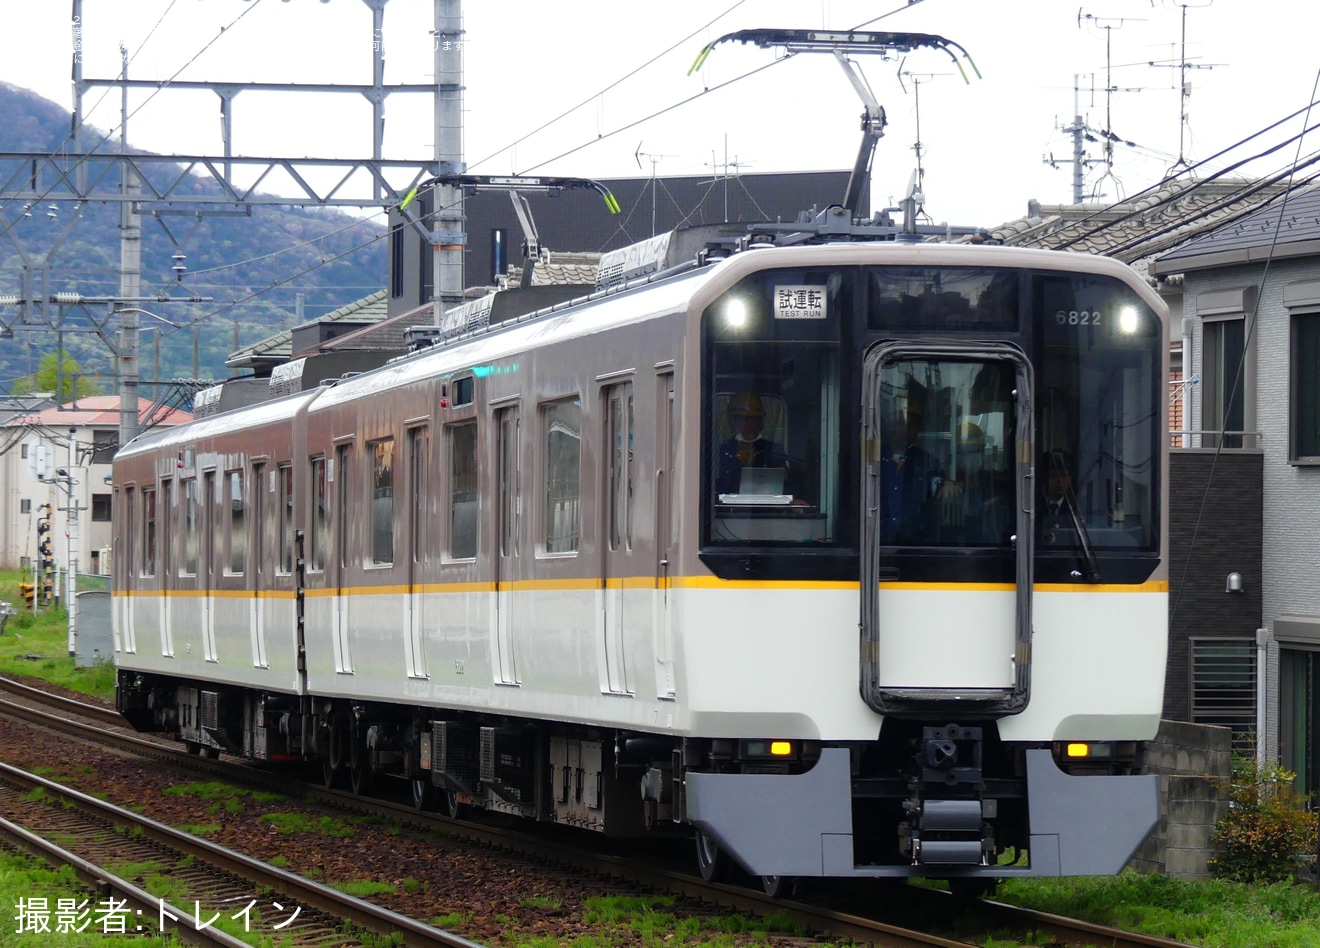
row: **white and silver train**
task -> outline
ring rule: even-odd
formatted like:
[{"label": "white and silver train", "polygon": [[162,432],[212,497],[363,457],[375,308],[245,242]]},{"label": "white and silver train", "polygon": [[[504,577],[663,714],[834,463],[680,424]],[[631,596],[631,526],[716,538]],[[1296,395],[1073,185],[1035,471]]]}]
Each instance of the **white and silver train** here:
[{"label": "white and silver train", "polygon": [[358,792],[381,773],[410,780],[417,806],[486,808],[621,835],[690,829],[703,875],[714,878],[735,862],[774,890],[790,877],[932,876],[974,887],[1000,876],[1116,873],[1159,818],[1155,778],[1137,773],[1139,742],[1153,737],[1160,717],[1167,645],[1165,306],[1125,265],[1089,256],[987,246],[850,241],[746,250],[458,336],[363,375],[136,438],[114,461],[115,612],[118,709],[140,729],[172,733],[196,751],[318,763],[328,784],[345,777]]}]

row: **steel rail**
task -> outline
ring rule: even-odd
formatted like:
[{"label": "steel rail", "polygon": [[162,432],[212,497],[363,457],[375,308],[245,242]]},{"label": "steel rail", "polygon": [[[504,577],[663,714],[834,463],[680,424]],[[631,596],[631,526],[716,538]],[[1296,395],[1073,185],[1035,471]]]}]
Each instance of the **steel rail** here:
[{"label": "steel rail", "polygon": [[[467,841],[555,864],[565,864],[606,877],[626,880],[661,891],[679,894],[737,911],[757,914],[784,913],[809,929],[840,940],[889,948],[916,946],[966,948],[966,944],[894,926],[881,921],[800,902],[772,898],[754,889],[718,883],[707,883],[697,877],[630,858],[596,853],[526,833],[418,811],[410,806],[298,782],[299,792],[306,798],[343,809],[398,819],[429,830],[439,827]],[[982,899],[972,906],[997,924],[1020,930],[1047,931],[1063,944],[1101,948],[1195,948],[1184,943]],[[174,749],[171,745],[124,734],[97,732],[98,741],[117,744],[131,752],[165,756],[187,768],[287,793],[289,778],[244,764],[200,758]],[[0,713],[18,713],[31,721],[75,733],[88,731],[90,726],[0,700]],[[947,893],[914,888],[910,898],[947,899]],[[0,678],[0,689],[9,685]]]},{"label": "steel rail", "polygon": [[309,906],[365,929],[401,938],[403,944],[425,948],[484,948],[480,944],[434,927],[182,831],[0,761],[0,777],[29,788],[41,787],[48,794],[169,848],[204,861],[208,865],[231,873],[258,886],[289,896],[302,906]]}]

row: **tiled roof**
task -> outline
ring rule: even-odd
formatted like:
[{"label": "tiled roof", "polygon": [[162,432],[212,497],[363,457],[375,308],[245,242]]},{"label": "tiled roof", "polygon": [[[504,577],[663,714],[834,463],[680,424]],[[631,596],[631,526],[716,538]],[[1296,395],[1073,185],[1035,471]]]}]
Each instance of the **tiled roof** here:
[{"label": "tiled roof", "polygon": [[991,231],[991,236],[1007,245],[1070,250],[1116,257],[1145,271],[1147,260],[1221,226],[1242,219],[1285,191],[1282,185],[1265,186],[1243,179],[1222,179],[1211,181],[1181,179],[1167,181],[1158,188],[1112,205],[1041,205],[1034,215],[1006,223]]},{"label": "tiled roof", "polygon": [[[598,252],[556,252],[543,249],[532,273],[531,286],[558,285],[594,285],[601,256]],[[498,289],[520,286],[522,277],[522,268],[509,265],[507,275],[498,278]]]},{"label": "tiled roof", "polygon": [[[286,330],[274,334],[254,344],[231,353],[225,364],[234,368],[251,366],[254,362],[277,363],[286,361],[292,357],[292,330]],[[380,321],[387,317],[386,291],[382,290],[337,309],[314,320],[305,325],[346,320],[355,322]]]},{"label": "tiled roof", "polygon": [[320,351],[324,352],[348,350],[376,350],[396,352],[405,352],[408,347],[405,335],[406,330],[415,326],[432,324],[434,319],[434,307],[430,302],[421,306],[335,338],[319,345]]},{"label": "tiled roof", "polygon": [[[118,426],[120,418],[120,397],[116,395],[85,396],[63,406],[50,407],[39,412],[12,419],[5,426],[32,425],[51,427],[86,426]],[[192,415],[188,412],[176,409],[166,409],[158,416],[151,416],[152,401],[139,399],[139,422],[145,423],[154,417],[154,425],[173,425],[182,424],[192,420]]]},{"label": "tiled roof", "polygon": [[1299,247],[1299,245],[1320,241],[1320,187],[1290,193],[1286,198],[1187,243],[1160,258],[1160,269],[1195,268],[1196,259],[1222,254],[1235,255],[1249,254],[1252,250],[1273,248],[1285,252],[1289,250],[1320,254],[1320,247]]}]

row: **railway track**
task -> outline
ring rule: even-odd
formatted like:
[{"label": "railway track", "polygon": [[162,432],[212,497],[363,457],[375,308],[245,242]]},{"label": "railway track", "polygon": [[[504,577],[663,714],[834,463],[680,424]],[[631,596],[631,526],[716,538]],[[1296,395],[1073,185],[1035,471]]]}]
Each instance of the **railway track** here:
[{"label": "railway track", "polygon": [[[219,779],[297,796],[324,806],[399,821],[427,829],[440,829],[453,837],[551,865],[560,866],[753,915],[784,914],[810,932],[842,942],[898,948],[921,946],[968,948],[965,943],[893,925],[862,910],[840,909],[803,902],[773,899],[753,889],[703,881],[687,872],[655,865],[655,861],[590,851],[578,845],[561,843],[538,835],[416,811],[410,806],[300,783],[290,792],[291,778],[248,764],[187,755],[178,744],[147,739],[116,728],[108,731],[70,716],[83,714],[76,701],[48,701],[39,690],[19,685],[25,704],[0,699],[0,713],[21,717],[30,722],[131,753],[149,755]],[[983,900],[956,910],[974,913],[1002,940],[1004,932],[1022,932],[1024,941],[1038,943],[1045,934],[1057,945],[1103,948],[1191,948],[1183,943]],[[933,902],[932,916],[947,916],[954,906],[946,893],[906,886],[903,902]],[[11,683],[0,678],[0,691],[16,692]],[[47,712],[30,707],[35,702],[60,710]],[[100,709],[93,709],[97,721],[107,720]],[[855,898],[856,905],[875,901]]]},{"label": "railway track", "polygon": [[[327,940],[360,929],[401,940],[403,944],[425,948],[479,948],[475,943],[92,797],[35,774],[0,762],[0,805],[13,809],[26,802],[23,827],[5,819],[0,832],[11,843],[51,862],[69,864],[100,892],[107,892],[133,905],[134,919],[153,918],[165,922],[165,929],[194,944],[239,945],[246,943],[212,927],[221,914],[234,920],[242,919],[241,907],[248,906],[247,926],[252,924],[251,909],[290,916],[277,937],[294,945],[324,945]],[[162,900],[105,868],[106,864],[158,867],[187,892],[181,905]],[[69,841],[67,848],[44,841],[51,836]],[[53,805],[33,805],[34,796]],[[351,937],[342,937],[340,944],[355,943]],[[229,914],[237,906],[241,910],[237,919]]]}]

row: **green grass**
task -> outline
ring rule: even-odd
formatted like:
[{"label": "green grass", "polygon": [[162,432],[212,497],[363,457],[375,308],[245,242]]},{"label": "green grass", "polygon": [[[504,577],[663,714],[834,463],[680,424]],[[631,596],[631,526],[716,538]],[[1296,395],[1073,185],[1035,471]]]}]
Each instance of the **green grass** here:
[{"label": "green grass", "polygon": [[[82,693],[113,700],[116,673],[111,662],[100,663],[92,668],[77,668],[73,658],[68,655],[68,614],[61,608],[34,615],[26,609],[18,589],[19,581],[30,581],[30,575],[13,571],[0,572],[0,599],[8,601],[18,610],[18,614],[9,617],[0,636],[0,676],[29,676],[38,677]],[[104,578],[79,576],[79,589],[104,588]]]},{"label": "green grass", "polygon": [[[81,934],[68,932],[56,934],[57,921],[54,913],[61,900],[68,899],[79,905],[86,901],[88,910],[94,910],[100,899],[80,884],[70,869],[66,867],[57,871],[30,857],[0,848],[0,903],[7,906],[6,918],[0,922],[0,942],[8,948],[49,948],[56,943],[62,948],[162,948],[178,944],[173,939],[150,935],[132,936],[105,933],[93,911],[89,918],[91,922]],[[19,900],[46,899],[50,910],[50,933],[17,932],[16,914]],[[134,919],[125,926],[131,930],[137,925]]]},{"label": "green grass", "polygon": [[1209,948],[1307,948],[1320,944],[1320,895],[1312,888],[1290,884],[1252,885],[1222,881],[1194,882],[1127,871],[1115,877],[1044,880],[1011,880],[1000,887],[999,899],[1036,909],[1169,938]]},{"label": "green grass", "polygon": [[259,821],[273,826],[278,833],[286,835],[297,833],[314,833],[325,836],[337,838],[351,837],[354,833],[354,829],[342,825],[339,821],[327,816],[315,818],[299,813],[274,813],[261,816]]},{"label": "green grass", "polygon": [[332,887],[349,895],[360,898],[369,898],[375,895],[395,893],[398,889],[393,885],[372,880],[351,880],[351,881],[331,883]]}]

